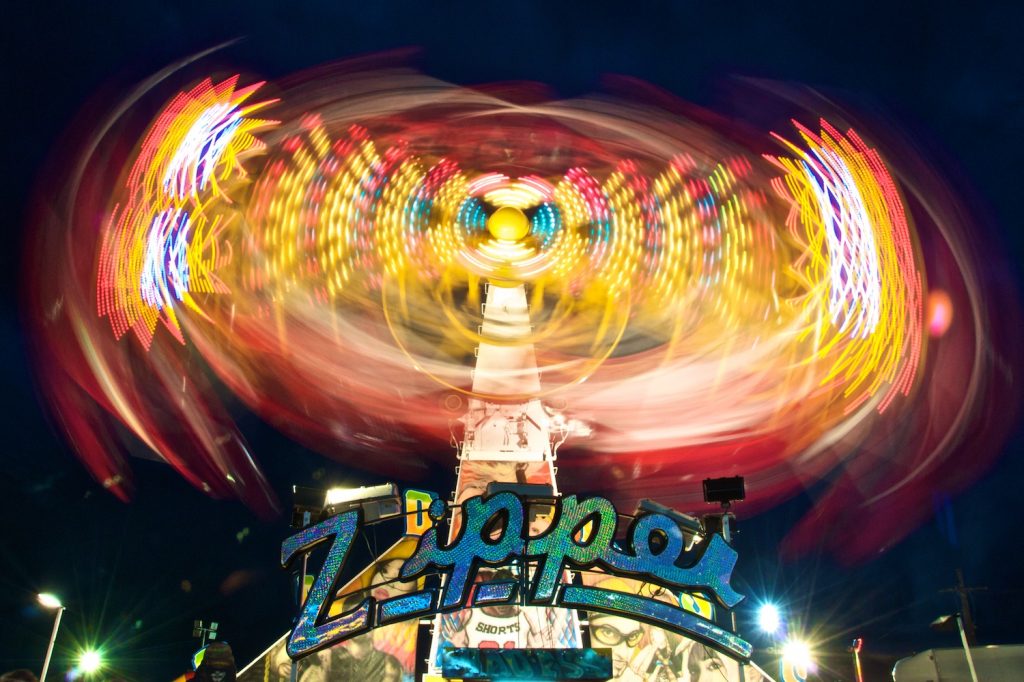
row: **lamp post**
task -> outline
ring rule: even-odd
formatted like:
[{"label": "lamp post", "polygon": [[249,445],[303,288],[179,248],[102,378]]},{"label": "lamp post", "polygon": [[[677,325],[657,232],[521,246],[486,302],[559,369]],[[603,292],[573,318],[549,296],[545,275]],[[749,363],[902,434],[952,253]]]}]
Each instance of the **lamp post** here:
[{"label": "lamp post", "polygon": [[863,639],[857,638],[852,641],[850,649],[853,655],[855,678],[856,682],[864,682],[862,668],[859,654],[863,646]]},{"label": "lamp post", "polygon": [[941,616],[933,621],[930,625],[931,629],[938,631],[951,631],[955,626],[959,632],[966,660],[969,670],[973,682],[978,682],[978,678],[971,652],[968,633],[966,632],[963,619],[960,613],[952,614]]},{"label": "lamp post", "polygon": [[48,593],[42,593],[37,595],[37,600],[39,604],[46,608],[56,610],[56,615],[52,632],[47,649],[40,677],[40,682],[45,682],[46,677],[62,615],[65,609],[60,600],[55,595]]},{"label": "lamp post", "polygon": [[[709,538],[711,533],[720,533],[725,542],[731,544],[734,531],[732,524],[734,517],[730,512],[732,502],[745,500],[745,482],[742,476],[708,479],[703,479],[703,496],[706,503],[719,503],[723,512],[719,515],[705,515],[703,526]],[[732,633],[738,632],[735,610],[729,610]],[[744,682],[744,673],[742,665],[739,669],[739,682]]]}]

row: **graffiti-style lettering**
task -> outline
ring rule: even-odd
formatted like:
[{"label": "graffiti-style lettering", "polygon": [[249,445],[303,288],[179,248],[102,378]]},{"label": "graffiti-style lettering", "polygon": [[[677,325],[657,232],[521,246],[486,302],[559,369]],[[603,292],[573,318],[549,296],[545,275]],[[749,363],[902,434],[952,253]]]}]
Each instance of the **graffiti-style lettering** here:
[{"label": "graffiti-style lettering", "polygon": [[[711,607],[701,594],[730,609],[743,598],[729,585],[737,554],[718,534],[709,535],[688,552],[681,527],[669,516],[651,511],[633,519],[624,544],[614,542],[618,514],[609,500],[600,497],[578,498],[574,495],[554,502],[554,522],[539,536],[529,537],[528,503],[510,491],[469,498],[463,503],[462,520],[457,537],[447,545],[440,540],[437,521],[445,517],[447,506],[433,495],[418,491],[406,496],[406,511],[427,512],[406,528],[422,532],[415,552],[398,571],[403,582],[433,573],[445,578],[440,596],[435,589],[422,590],[381,602],[371,596],[341,615],[323,622],[352,542],[362,523],[359,510],[351,510],[302,531],[283,542],[282,565],[323,542],[334,539],[323,568],[315,582],[287,645],[290,656],[299,657],[382,624],[473,606],[512,602],[589,610],[634,617],[708,643],[741,658],[749,657],[751,645],[710,621]],[[645,596],[562,583],[567,570],[594,570],[639,580],[703,603],[707,608],[695,612]],[[471,590],[481,566],[526,565],[535,565],[530,584],[506,581],[481,584]],[[493,665],[522,664],[524,660],[498,662]]]},{"label": "graffiti-style lettering", "polygon": [[281,564],[286,568],[297,554],[306,553],[318,544],[334,539],[322,569],[317,577],[301,611],[299,619],[289,638],[287,649],[289,656],[296,658],[315,651],[337,641],[351,637],[367,630],[370,626],[370,600],[365,600],[353,609],[318,625],[329,606],[327,598],[333,595],[353,540],[360,524],[360,513],[358,508],[330,518],[314,526],[305,529],[287,539],[282,545]]}]

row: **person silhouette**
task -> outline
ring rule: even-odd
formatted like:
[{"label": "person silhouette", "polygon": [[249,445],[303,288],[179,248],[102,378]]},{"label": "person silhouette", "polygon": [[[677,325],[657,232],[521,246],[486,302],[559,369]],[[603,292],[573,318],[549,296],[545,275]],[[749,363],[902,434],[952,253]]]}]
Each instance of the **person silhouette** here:
[{"label": "person silhouette", "polygon": [[213,642],[206,647],[203,657],[195,672],[194,682],[235,682],[236,674],[236,666],[231,647],[225,642]]},{"label": "person silhouette", "polygon": [[34,673],[27,669],[19,669],[7,672],[0,675],[0,682],[38,682],[38,679]]}]

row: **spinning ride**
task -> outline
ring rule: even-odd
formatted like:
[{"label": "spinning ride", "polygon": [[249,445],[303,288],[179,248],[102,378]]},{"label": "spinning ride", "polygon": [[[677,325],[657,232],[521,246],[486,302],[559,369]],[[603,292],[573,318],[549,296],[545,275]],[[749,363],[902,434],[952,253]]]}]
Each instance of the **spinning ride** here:
[{"label": "spinning ride", "polygon": [[[960,481],[956,450],[981,413],[993,359],[982,350],[990,322],[973,262],[942,193],[928,194],[923,167],[910,157],[898,168],[859,132],[824,121],[786,136],[762,136],[674,102],[667,109],[633,100],[538,101],[536,93],[462,89],[401,70],[362,71],[347,65],[271,87],[234,78],[204,80],[171,99],[132,145],[131,101],[71,161],[59,196],[38,225],[29,260],[43,387],[83,461],[110,492],[127,499],[132,489],[125,451],[141,449],[168,463],[208,495],[237,498],[268,515],[277,505],[252,453],[222,402],[221,386],[268,422],[315,450],[368,469],[410,479],[430,468],[431,444],[453,436],[461,458],[456,500],[500,482],[554,486],[554,451],[564,439],[577,448],[559,461],[577,486],[629,503],[649,497],[686,509],[700,503],[697,478],[744,473],[750,485],[749,508],[763,508],[819,480],[835,480],[812,517],[858,533],[832,533],[835,551],[862,557],[913,525],[914,514],[891,514],[895,499],[917,501],[939,481]],[[580,641],[574,617],[557,615],[519,631],[559,633],[560,646]],[[817,532],[809,520],[794,532],[796,546]],[[945,322],[931,340],[935,310],[941,303]],[[922,374],[928,350],[942,369]],[[871,518],[898,518],[904,526],[868,523]],[[925,273],[946,288],[929,295]]]}]

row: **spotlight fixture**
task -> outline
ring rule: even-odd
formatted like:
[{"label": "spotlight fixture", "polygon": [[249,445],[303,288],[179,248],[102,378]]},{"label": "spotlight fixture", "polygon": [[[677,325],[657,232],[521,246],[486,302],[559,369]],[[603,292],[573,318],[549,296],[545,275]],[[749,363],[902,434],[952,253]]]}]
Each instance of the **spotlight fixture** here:
[{"label": "spotlight fixture", "polygon": [[777,606],[771,603],[764,603],[759,607],[757,615],[758,623],[759,627],[764,633],[771,634],[778,632],[782,624],[781,614]]},{"label": "spotlight fixture", "polygon": [[745,485],[743,476],[734,476],[736,477],[714,478],[703,479],[703,494],[705,502],[712,503],[718,503],[728,507],[732,502],[745,500]]}]

